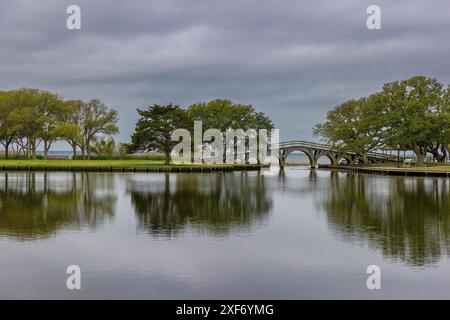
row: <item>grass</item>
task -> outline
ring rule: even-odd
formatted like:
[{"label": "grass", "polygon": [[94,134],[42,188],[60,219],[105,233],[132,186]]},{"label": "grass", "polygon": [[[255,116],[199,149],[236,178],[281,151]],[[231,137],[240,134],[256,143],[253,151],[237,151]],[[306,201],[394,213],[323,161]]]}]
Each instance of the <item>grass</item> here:
[{"label": "grass", "polygon": [[366,167],[373,168],[393,169],[406,170],[413,170],[434,171],[450,171],[450,164],[434,165],[423,165],[419,166],[415,165],[407,166],[402,166],[398,167],[394,165],[390,164],[374,164]]},{"label": "grass", "polygon": [[141,166],[145,165],[149,166],[154,165],[162,165],[165,163],[163,161],[151,160],[0,160],[0,166],[87,166]]},{"label": "grass", "polygon": [[[122,167],[148,167],[152,166],[165,167],[169,165],[164,165],[164,161],[158,160],[16,160],[10,159],[12,160],[0,160],[0,166],[15,166],[26,167],[30,166],[43,167],[114,167]],[[232,166],[232,164],[219,164],[215,165],[201,164],[182,164],[178,165],[172,164],[170,166],[201,166],[205,167],[224,166]]]},{"label": "grass", "polygon": [[[442,171],[450,171],[450,165],[444,166],[446,165],[439,165],[437,166],[419,166],[401,167],[398,169],[409,170],[425,170]],[[398,168],[396,167],[391,167],[394,168]]]}]

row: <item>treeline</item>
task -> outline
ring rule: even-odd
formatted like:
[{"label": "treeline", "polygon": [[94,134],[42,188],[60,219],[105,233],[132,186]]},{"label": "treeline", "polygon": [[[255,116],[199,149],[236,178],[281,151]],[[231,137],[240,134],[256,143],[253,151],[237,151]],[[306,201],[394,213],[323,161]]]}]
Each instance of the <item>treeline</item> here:
[{"label": "treeline", "polygon": [[38,146],[42,145],[44,153],[44,158],[48,158],[48,153],[53,143],[58,140],[65,141],[72,147],[74,159],[80,149],[82,159],[90,158],[92,151],[104,144],[104,136],[118,133],[117,119],[117,111],[107,106],[99,100],[93,99],[88,102],[84,102],[80,100],[66,100],[54,93],[35,89],[23,88],[18,90],[0,91],[0,142],[5,150],[5,157],[9,158],[12,151],[14,157],[24,157],[35,160]]},{"label": "treeline", "polygon": [[450,133],[450,87],[442,84],[436,80],[421,76],[416,76],[403,81],[395,81],[384,85],[382,90],[367,97],[347,101],[328,112],[325,122],[315,126],[314,133],[333,146],[345,152],[355,152],[365,159],[369,151],[378,149],[411,150],[415,152],[419,163],[423,162],[426,155],[430,152],[437,161],[442,162],[449,155]]},{"label": "treeline", "polygon": [[261,129],[272,130],[274,127],[273,123],[268,116],[261,112],[259,112],[251,105],[238,104],[226,99],[216,99],[208,102],[194,104],[184,108],[174,104],[162,105],[155,104],[144,109],[137,109],[140,118],[136,124],[135,130],[132,136],[132,141],[128,148],[129,152],[135,152],[158,151],[165,154],[166,163],[170,162],[170,154],[175,145],[180,142],[171,140],[171,135],[174,130],[182,128],[189,130],[192,134],[194,121],[202,121],[202,134],[209,129],[217,129],[224,134],[227,129],[241,129],[245,130],[252,129]]}]

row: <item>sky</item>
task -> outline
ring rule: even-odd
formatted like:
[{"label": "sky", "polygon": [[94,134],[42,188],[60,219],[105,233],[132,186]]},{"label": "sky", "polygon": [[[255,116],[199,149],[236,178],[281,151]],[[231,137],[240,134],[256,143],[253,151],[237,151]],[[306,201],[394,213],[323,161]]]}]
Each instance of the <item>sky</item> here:
[{"label": "sky", "polygon": [[[280,131],[281,140],[318,140],[312,136],[312,126],[324,120],[328,110],[351,98],[358,98],[380,90],[384,83],[419,75],[435,78],[445,85],[450,84],[450,2],[446,0],[370,0],[269,0],[121,0],[0,0],[0,90],[30,87],[56,92],[66,99],[99,99],[119,111],[119,124],[121,132],[115,139],[128,143],[137,117],[136,108],[144,108],[155,103],[174,103],[183,107],[217,98],[225,98],[241,104],[250,104],[270,117]],[[70,30],[66,28],[67,6],[76,4],[81,8],[81,30]],[[366,25],[368,5],[377,4],[381,10],[381,30],[369,30]]]}]

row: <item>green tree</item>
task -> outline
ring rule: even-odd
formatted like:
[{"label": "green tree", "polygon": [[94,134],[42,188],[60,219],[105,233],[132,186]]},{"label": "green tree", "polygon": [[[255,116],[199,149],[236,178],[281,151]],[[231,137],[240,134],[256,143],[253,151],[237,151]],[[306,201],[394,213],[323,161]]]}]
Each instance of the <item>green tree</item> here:
[{"label": "green tree", "polygon": [[324,137],[324,140],[335,148],[343,152],[354,152],[362,156],[366,161],[368,152],[376,148],[383,146],[386,132],[384,122],[384,118],[379,116],[383,114],[383,99],[379,94],[375,94],[367,98],[361,98],[357,100],[350,100],[336,107],[328,113],[326,122],[316,125],[313,131],[314,134]]},{"label": "green tree", "polygon": [[444,87],[434,79],[427,78],[423,76],[418,76],[402,81],[395,81],[384,85],[382,91],[365,98],[348,101],[328,112],[325,123],[315,125],[314,134],[322,137],[325,141],[346,152],[355,152],[363,156],[373,149],[382,148],[413,150],[416,154],[419,163],[423,162],[427,153],[431,153],[439,161],[443,161],[448,153],[447,147],[450,143],[450,118],[449,89]]},{"label": "green tree", "polygon": [[191,105],[188,109],[189,116],[194,120],[198,120],[203,122],[203,130],[206,130],[214,128],[224,132],[228,129],[241,129],[245,130],[250,129],[265,129],[270,130],[274,128],[273,122],[263,113],[257,112],[253,106],[249,105],[236,104],[229,100],[221,99],[216,99],[205,103],[199,103]]},{"label": "green tree", "polygon": [[41,131],[39,136],[42,140],[44,144],[44,159],[48,159],[48,153],[51,147],[53,142],[57,140],[61,136],[64,114],[67,110],[63,101],[58,95],[48,92],[41,92],[39,99],[39,112],[42,119],[42,124]]},{"label": "green tree", "polygon": [[390,129],[386,143],[394,148],[398,145],[405,149],[410,149],[415,152],[419,162],[423,162],[424,158],[429,151],[437,156],[438,151],[442,144],[441,138],[442,120],[448,117],[448,111],[442,105],[444,101],[445,91],[442,86],[437,80],[428,78],[421,76],[417,76],[403,81],[397,81],[384,85],[382,93],[385,98],[385,103],[387,119],[386,123]]},{"label": "green tree", "polygon": [[[187,111],[190,117],[194,121],[202,121],[202,130],[205,131],[209,129],[217,129],[223,133],[223,142],[226,143],[226,139],[225,134],[228,129],[239,129],[246,130],[253,129],[257,131],[255,133],[260,129],[265,129],[269,131],[274,128],[274,124],[268,116],[261,112],[257,112],[252,105],[245,105],[233,103],[231,100],[221,99],[217,99],[204,103],[199,103],[191,105]],[[259,135],[258,139],[262,139]],[[262,143],[266,143],[266,141],[262,141]],[[226,146],[224,146],[224,150],[226,150]],[[251,137],[249,136],[247,140]]]},{"label": "green tree", "polygon": [[111,135],[119,132],[118,126],[116,124],[118,120],[117,115],[117,111],[108,107],[102,102],[99,100],[94,99],[83,105],[82,106],[81,138],[79,143],[82,153],[84,159],[86,151],[88,159],[90,159],[91,151],[89,147],[97,135],[102,134],[107,135]]},{"label": "green tree", "polygon": [[42,133],[45,122],[44,117],[41,113],[41,108],[40,91],[36,89],[23,88],[12,92],[12,103],[13,107],[11,111],[8,115],[7,121],[10,122],[12,131],[16,131],[19,136],[25,137],[26,141],[24,147],[28,156],[33,159],[36,158],[36,149],[39,144],[39,139]]},{"label": "green tree", "polygon": [[16,131],[10,121],[8,121],[8,116],[14,106],[12,102],[12,96],[11,92],[7,91],[1,91],[0,94],[0,143],[4,146],[5,150],[5,158],[8,159],[9,157],[9,152],[10,146],[14,140],[16,135]]},{"label": "green tree", "polygon": [[59,136],[58,127],[61,122],[63,110],[61,98],[56,94],[46,91],[42,91],[35,89],[24,88],[10,92],[9,111],[6,120],[8,123],[8,134],[16,133],[26,139],[26,147],[28,156],[34,159],[36,158],[36,149],[42,140],[44,143],[44,155],[46,158],[53,141]]},{"label": "green tree", "polygon": [[172,141],[171,136],[172,132],[177,129],[182,128],[186,129],[192,127],[192,122],[185,110],[182,109],[177,105],[170,104],[166,105],[161,105],[155,104],[149,107],[145,110],[136,109],[140,117],[136,124],[135,131],[131,137],[132,141],[130,148],[132,152],[141,151],[147,152],[150,151],[159,151],[165,153],[165,163],[170,164],[170,154],[173,148],[178,142]]},{"label": "green tree", "polygon": [[99,138],[96,138],[93,142],[90,147],[92,152],[98,156],[105,156],[109,158],[111,158],[114,154],[116,150],[116,146],[115,142],[112,138],[106,139],[103,137]]},{"label": "green tree", "polygon": [[64,140],[72,147],[73,155],[73,159],[77,158],[76,157],[77,147],[81,148],[82,144],[82,134],[81,136],[83,120],[84,102],[80,100],[68,100],[64,102],[66,110],[64,114],[62,123],[59,128],[61,137]]}]

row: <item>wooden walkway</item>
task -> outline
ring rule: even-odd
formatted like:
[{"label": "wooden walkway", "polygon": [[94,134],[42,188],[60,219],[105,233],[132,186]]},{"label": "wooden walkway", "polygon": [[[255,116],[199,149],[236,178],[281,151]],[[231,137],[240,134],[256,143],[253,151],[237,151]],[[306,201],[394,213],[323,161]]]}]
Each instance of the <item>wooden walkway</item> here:
[{"label": "wooden walkway", "polygon": [[398,168],[372,167],[346,166],[321,166],[322,168],[337,169],[337,170],[350,171],[358,173],[385,175],[408,176],[427,176],[446,177],[450,177],[450,167],[448,171],[444,170],[433,170],[432,168],[428,169],[420,169]]}]

